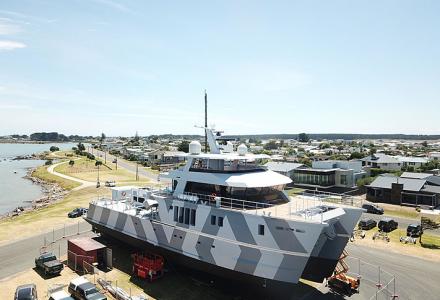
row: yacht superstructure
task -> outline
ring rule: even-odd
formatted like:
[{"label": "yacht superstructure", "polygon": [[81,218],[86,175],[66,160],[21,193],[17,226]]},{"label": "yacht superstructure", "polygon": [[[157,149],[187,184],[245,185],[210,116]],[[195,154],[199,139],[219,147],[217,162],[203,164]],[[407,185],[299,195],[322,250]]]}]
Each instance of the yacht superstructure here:
[{"label": "yacht superstructure", "polygon": [[290,183],[292,179],[261,167],[260,162],[270,158],[266,155],[248,154],[246,146],[240,145],[235,153],[231,143],[220,145],[213,130],[205,128],[211,153],[202,153],[200,142],[191,142],[185,166],[169,172],[166,177],[172,180],[169,188],[157,189],[122,187],[113,189],[112,199],[101,199],[90,203],[86,219],[97,231],[114,237],[138,247],[147,248],[177,262],[193,268],[236,280],[245,280],[269,287],[281,284],[296,284],[300,278],[321,282],[331,275],[361,213],[362,209],[340,205],[324,205],[321,201],[301,200],[292,200],[283,192],[285,185]]}]

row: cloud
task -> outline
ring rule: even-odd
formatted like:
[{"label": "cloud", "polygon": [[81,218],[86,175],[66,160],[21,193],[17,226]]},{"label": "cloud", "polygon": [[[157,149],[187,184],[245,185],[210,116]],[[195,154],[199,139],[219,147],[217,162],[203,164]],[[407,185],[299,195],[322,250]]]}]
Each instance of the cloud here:
[{"label": "cloud", "polygon": [[135,13],[131,9],[124,5],[115,1],[111,0],[93,0],[94,2],[105,5],[112,8],[120,11],[126,13]]},{"label": "cloud", "polygon": [[34,16],[17,12],[13,11],[4,10],[0,10],[0,14],[12,16],[16,18],[23,19],[44,23],[53,23],[57,21],[56,19],[50,19],[39,17]]},{"label": "cloud", "polygon": [[14,23],[14,21],[8,18],[4,18],[0,17],[0,35],[11,35],[19,33],[22,31],[22,28],[18,25]]},{"label": "cloud", "polygon": [[19,42],[7,40],[0,40],[0,51],[9,51],[17,49],[26,48],[27,46],[26,44]]}]

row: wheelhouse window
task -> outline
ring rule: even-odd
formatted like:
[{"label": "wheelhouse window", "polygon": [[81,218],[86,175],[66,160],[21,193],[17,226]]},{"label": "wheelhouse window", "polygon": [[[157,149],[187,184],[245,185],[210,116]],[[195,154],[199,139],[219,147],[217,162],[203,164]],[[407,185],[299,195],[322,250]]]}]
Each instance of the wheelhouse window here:
[{"label": "wheelhouse window", "polygon": [[283,193],[285,185],[279,185],[267,187],[252,188],[232,187],[193,182],[187,182],[185,189],[185,192],[204,195],[220,197],[223,205],[228,205],[223,202],[228,202],[228,198],[248,201],[253,202],[268,203],[272,204],[279,203],[283,203],[288,201]]}]

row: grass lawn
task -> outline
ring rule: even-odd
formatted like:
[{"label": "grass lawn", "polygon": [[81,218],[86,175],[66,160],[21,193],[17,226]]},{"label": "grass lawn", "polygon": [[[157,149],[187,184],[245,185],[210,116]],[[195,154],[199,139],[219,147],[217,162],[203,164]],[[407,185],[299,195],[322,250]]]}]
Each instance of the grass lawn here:
[{"label": "grass lawn", "polygon": [[297,188],[291,188],[293,189],[286,190],[287,194],[290,196],[297,196],[297,195],[302,193],[306,190],[305,189]]},{"label": "grass lawn", "polygon": [[437,249],[440,249],[440,237],[431,233],[427,231],[423,234],[422,239],[423,244],[421,245],[418,238],[416,244],[405,244],[400,242],[400,236],[406,236],[406,230],[399,228],[388,234],[390,241],[389,243],[385,241],[381,240],[372,240],[373,235],[378,231],[377,227],[371,230],[366,231],[366,235],[364,239],[356,238],[355,243],[359,243],[361,245],[371,246],[377,248],[382,248],[386,251],[390,251],[402,254],[410,255],[438,261],[440,261],[440,251]]},{"label": "grass lawn", "polygon": [[61,187],[67,190],[70,190],[81,185],[80,183],[71,180],[65,179],[50,173],[47,170],[47,166],[44,165],[37,168],[35,170],[32,174],[32,176],[39,178],[48,182],[54,183],[58,183]]},{"label": "grass lawn", "polygon": [[379,205],[384,208],[384,214],[387,215],[405,218],[414,219],[420,219],[420,213],[415,210],[415,209],[416,208],[393,205]]},{"label": "grass lawn", "polygon": [[67,218],[67,213],[77,207],[88,207],[89,202],[94,198],[105,196],[110,196],[110,189],[102,187],[100,188],[90,187],[70,192],[65,198],[44,208],[27,212],[19,216],[2,220],[0,222],[0,243],[23,238],[52,230],[54,227],[59,228],[66,224],[66,225],[75,224],[82,219],[71,219]]},{"label": "grass lawn", "polygon": [[[77,178],[88,181],[96,181],[98,174],[98,168],[95,164],[95,161],[89,160],[83,157],[75,161],[74,166],[70,166],[68,163],[57,166],[54,170],[57,172],[61,173]],[[113,180],[117,183],[121,183],[130,182],[135,180],[135,174],[124,169],[119,168],[118,170],[108,167],[102,164],[99,168],[99,173],[100,181],[104,182],[108,180]],[[139,176],[139,180],[143,182],[149,180],[143,176]]]}]

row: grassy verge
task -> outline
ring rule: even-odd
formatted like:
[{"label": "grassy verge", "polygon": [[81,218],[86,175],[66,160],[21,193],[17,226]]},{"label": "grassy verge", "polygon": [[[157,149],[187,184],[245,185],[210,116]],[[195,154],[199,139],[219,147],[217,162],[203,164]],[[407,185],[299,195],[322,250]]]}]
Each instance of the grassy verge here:
[{"label": "grassy verge", "polygon": [[306,189],[298,188],[291,188],[293,189],[286,190],[287,194],[290,196],[296,196],[304,192],[305,190]]},{"label": "grassy verge", "polygon": [[[96,181],[98,176],[98,168],[95,164],[95,161],[82,157],[74,162],[72,166],[67,163],[59,165],[53,169],[57,172],[80,179],[88,181]],[[116,181],[118,183],[123,183],[130,182],[135,180],[135,174],[124,169],[120,168],[118,170],[114,169],[105,165],[101,165],[99,168],[99,177],[101,182],[112,180]],[[140,181],[148,181],[148,179],[141,176],[139,176]]]},{"label": "grassy verge", "polygon": [[384,207],[384,214],[386,215],[411,219],[420,219],[420,214],[414,208],[397,206],[393,207],[389,206],[385,206],[387,207]]},{"label": "grassy verge", "polygon": [[47,170],[47,166],[40,166],[33,171],[32,176],[36,177],[47,182],[60,184],[59,185],[66,190],[70,190],[81,185],[80,183],[63,178],[60,177],[50,173]]},{"label": "grassy verge", "polygon": [[70,192],[64,199],[63,199],[46,207],[36,210],[30,211],[18,216],[0,221],[0,242],[10,241],[27,237],[51,230],[55,227],[62,227],[63,225],[76,224],[79,219],[71,219],[67,218],[67,213],[77,207],[88,207],[89,202],[94,198],[110,195],[110,189],[102,187],[98,189],[95,187],[90,187]]}]

